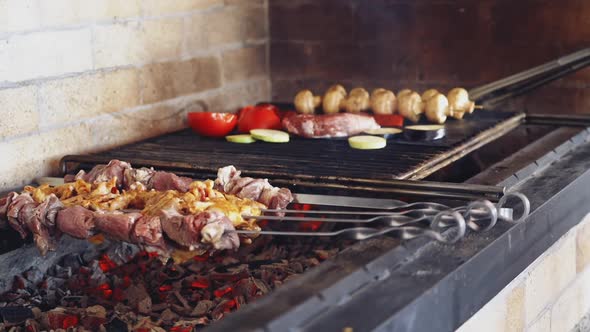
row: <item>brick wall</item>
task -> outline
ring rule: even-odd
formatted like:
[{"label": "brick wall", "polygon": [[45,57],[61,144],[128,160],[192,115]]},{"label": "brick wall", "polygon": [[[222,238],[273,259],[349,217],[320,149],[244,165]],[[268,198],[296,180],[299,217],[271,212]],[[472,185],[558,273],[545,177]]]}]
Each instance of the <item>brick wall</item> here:
[{"label": "brick wall", "polygon": [[[454,86],[474,87],[538,65],[590,45],[590,0],[523,0],[519,1],[411,0],[270,0],[269,7],[271,42],[271,63],[272,93],[274,100],[290,100],[299,88],[310,87],[321,93],[333,82],[343,82],[349,87],[360,85],[371,88],[381,86],[397,90],[407,87],[420,90],[432,87],[444,89]],[[590,67],[578,74],[565,78],[511,103],[510,108],[549,112],[590,112]]]},{"label": "brick wall", "polygon": [[56,173],[56,162],[65,154],[90,152],[175,130],[184,127],[185,110],[231,111],[241,105],[269,98],[267,5],[265,0],[40,0],[0,0],[0,190],[19,186],[40,175]]},{"label": "brick wall", "polygon": [[590,236],[590,214],[583,221],[568,232],[480,310],[459,328],[457,332],[513,331],[548,332],[573,332],[584,316],[588,316],[590,309],[590,244],[587,240]]}]

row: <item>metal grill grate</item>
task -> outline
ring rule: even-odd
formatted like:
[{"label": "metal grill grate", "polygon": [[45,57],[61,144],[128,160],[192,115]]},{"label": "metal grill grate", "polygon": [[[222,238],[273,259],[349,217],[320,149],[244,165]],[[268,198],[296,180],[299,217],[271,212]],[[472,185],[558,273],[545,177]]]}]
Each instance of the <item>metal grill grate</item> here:
[{"label": "metal grill grate", "polygon": [[462,121],[451,120],[446,124],[447,136],[439,141],[421,143],[390,139],[385,149],[364,151],[351,149],[346,139],[321,139],[313,140],[294,137],[288,144],[275,144],[259,142],[252,144],[231,144],[222,139],[214,139],[199,137],[187,129],[93,155],[65,156],[62,161],[64,172],[73,172],[80,167],[88,167],[115,158],[128,161],[137,166],[151,166],[194,176],[212,176],[220,166],[234,165],[246,175],[286,180],[344,184],[351,182],[369,184],[398,179],[421,179],[469,152],[515,128],[523,120],[524,114],[480,111]]}]

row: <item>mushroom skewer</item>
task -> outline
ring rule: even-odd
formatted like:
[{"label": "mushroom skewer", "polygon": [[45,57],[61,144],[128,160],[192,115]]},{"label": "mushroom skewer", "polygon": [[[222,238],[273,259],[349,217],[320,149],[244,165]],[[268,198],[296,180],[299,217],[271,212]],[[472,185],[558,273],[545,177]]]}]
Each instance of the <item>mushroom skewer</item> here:
[{"label": "mushroom skewer", "polygon": [[310,90],[302,90],[295,96],[294,100],[294,104],[297,112],[305,114],[314,114],[315,110],[321,103],[321,96],[314,96]]},{"label": "mushroom skewer", "polygon": [[476,107],[474,102],[469,99],[468,93],[465,89],[461,88],[454,88],[448,92],[448,99],[450,111],[450,115],[458,119],[462,119],[464,114],[467,113],[471,114]]},{"label": "mushroom skewer", "polygon": [[397,102],[394,92],[385,89],[379,88],[373,91],[370,98],[370,104],[371,108],[375,114],[383,115],[392,114],[396,111],[397,107]]},{"label": "mushroom skewer", "polygon": [[413,122],[418,122],[422,113],[424,113],[424,105],[422,99],[419,94],[415,92],[408,89],[404,89],[398,93],[398,110],[401,115],[406,118]]},{"label": "mushroom skewer", "polygon": [[452,115],[448,100],[442,93],[438,93],[426,101],[425,108],[425,114],[428,120],[435,123],[442,124],[446,121],[448,115]]},{"label": "mushroom skewer", "polygon": [[344,110],[351,113],[359,113],[368,110],[370,105],[369,104],[370,99],[369,94],[365,89],[361,88],[355,88],[350,91],[350,93],[347,98],[344,100],[343,105]]},{"label": "mushroom skewer", "polygon": [[342,85],[337,84],[330,87],[326,92],[323,99],[322,106],[324,113],[329,114],[338,113],[342,107],[343,102],[346,98],[347,93],[345,89]]}]

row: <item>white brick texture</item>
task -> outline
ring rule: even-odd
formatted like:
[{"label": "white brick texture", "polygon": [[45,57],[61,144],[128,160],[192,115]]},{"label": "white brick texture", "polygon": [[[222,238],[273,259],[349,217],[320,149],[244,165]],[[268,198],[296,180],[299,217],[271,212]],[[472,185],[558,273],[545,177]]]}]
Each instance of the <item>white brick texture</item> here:
[{"label": "white brick texture", "polygon": [[80,30],[45,32],[41,32],[24,35],[18,35],[8,39],[0,40],[0,81],[16,82],[38,78],[61,75],[70,73],[81,72],[92,69],[91,37],[89,28]]}]

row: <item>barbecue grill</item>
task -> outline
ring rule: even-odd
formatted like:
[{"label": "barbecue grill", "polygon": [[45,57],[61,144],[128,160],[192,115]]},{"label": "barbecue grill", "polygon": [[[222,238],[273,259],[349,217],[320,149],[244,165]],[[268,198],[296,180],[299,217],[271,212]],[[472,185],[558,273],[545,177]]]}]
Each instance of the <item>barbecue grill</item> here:
[{"label": "barbecue grill", "polygon": [[[91,155],[68,155],[61,160],[62,173],[69,174],[117,159],[128,161],[137,167],[146,166],[197,178],[214,178],[218,167],[234,164],[248,176],[269,178],[272,184],[289,186],[295,193],[320,197],[348,197],[348,207],[343,210],[288,211],[301,218],[317,212],[321,218],[330,218],[332,213],[350,213],[358,224],[368,223],[363,217],[368,212],[352,208],[355,202],[366,202],[367,198],[398,199],[411,203],[427,200],[429,204],[443,204],[450,209],[465,206],[474,200],[500,201],[521,190],[530,200],[531,215],[526,222],[517,224],[501,221],[492,228],[475,224],[467,225],[467,237],[460,247],[439,244],[423,237],[402,244],[398,239],[414,237],[412,231],[398,233],[398,237],[380,237],[352,243],[340,238],[328,241],[309,239],[296,249],[317,244],[338,247],[339,253],[245,308],[210,326],[208,330],[237,330],[284,331],[287,327],[302,330],[341,330],[348,327],[358,330],[380,329],[453,330],[516,275],[541,251],[552,243],[549,238],[565,231],[583,211],[574,211],[573,207],[586,198],[581,181],[569,186],[576,177],[590,181],[584,167],[590,165],[589,131],[585,127],[590,124],[590,118],[578,116],[532,115],[511,112],[479,111],[463,121],[449,121],[445,138],[431,142],[390,141],[386,149],[371,151],[352,151],[345,140],[315,140],[293,139],[288,145],[270,144],[235,145],[218,140],[198,137],[187,129]],[[471,91],[486,108],[495,108],[500,102],[586,65],[590,60],[590,52],[585,50],[528,71]],[[480,167],[484,172],[465,172],[459,183],[447,182],[440,174],[463,168],[462,162],[487,150],[491,152]],[[525,237],[532,224],[550,226],[555,232],[543,237]],[[76,253],[93,247],[85,243],[70,241],[59,254]],[[556,225],[546,216],[548,209],[555,213],[570,209],[569,218]],[[13,252],[0,256],[1,263],[20,265],[21,272],[31,265],[16,263],[20,255]],[[568,201],[560,200],[561,206],[546,206],[558,193],[578,196]],[[523,140],[498,153],[507,138],[525,136]],[[523,152],[518,162],[513,155],[507,165],[504,157],[517,151]],[[58,261],[60,255],[53,255],[44,263],[47,267]],[[387,306],[368,309],[368,303],[381,303],[387,299]],[[551,177],[552,166],[564,173],[562,177]],[[500,271],[493,281],[482,272]],[[325,226],[313,232],[330,232],[339,231]],[[431,319],[416,321],[414,316],[428,314]],[[478,256],[478,251],[493,246],[494,254],[489,250]],[[7,276],[18,273],[17,269],[2,272]],[[293,246],[293,238],[278,240]],[[517,214],[527,215],[525,203]],[[527,138],[536,141],[538,146],[527,145]],[[357,314],[362,314],[363,320],[352,320]],[[437,307],[442,297],[449,302]],[[488,233],[473,233],[483,227]],[[578,166],[570,163],[571,159],[579,160]],[[485,282],[492,286],[482,290]]]}]

